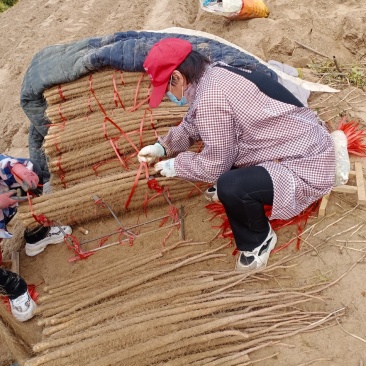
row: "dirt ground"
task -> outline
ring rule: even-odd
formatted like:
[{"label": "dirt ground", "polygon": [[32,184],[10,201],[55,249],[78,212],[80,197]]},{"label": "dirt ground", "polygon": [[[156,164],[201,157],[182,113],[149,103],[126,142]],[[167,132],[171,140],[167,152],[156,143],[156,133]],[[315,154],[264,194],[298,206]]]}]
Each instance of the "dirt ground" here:
[{"label": "dirt ground", "polygon": [[[28,121],[19,104],[20,89],[24,74],[35,53],[46,46],[74,41],[91,36],[99,36],[127,30],[160,30],[170,27],[180,27],[207,32],[230,41],[264,60],[276,60],[298,68],[307,80],[318,81],[320,77],[309,70],[308,64],[323,61],[334,56],[340,65],[363,63],[365,70],[366,40],[365,16],[366,6],[365,0],[299,0],[295,2],[287,0],[265,0],[270,12],[269,18],[233,21],[202,11],[198,1],[181,0],[172,2],[167,0],[115,1],[86,0],[82,2],[51,0],[46,2],[37,0],[20,0],[15,6],[0,15],[2,38],[0,45],[0,151],[18,157],[28,156]],[[326,300],[319,308],[331,312],[344,308],[347,312],[335,325],[295,335],[251,354],[251,360],[260,360],[257,365],[338,365],[366,365],[366,287],[365,283],[366,205],[357,205],[356,195],[332,192],[324,218],[311,217],[299,251],[295,243],[271,256],[271,262],[289,255],[304,254],[295,261],[296,265],[278,272],[278,276],[271,279],[273,286],[284,287],[338,281],[322,293]],[[73,263],[67,261],[72,255],[65,244],[49,247],[44,253],[32,258],[25,256],[21,235],[15,246],[20,247],[20,272],[27,282],[37,285],[37,289],[42,295],[44,284],[49,285],[92,270],[101,271],[118,258],[143,256],[146,249],[160,249],[168,230],[142,237],[132,246],[117,246],[98,252],[86,260]],[[350,86],[343,86],[341,92],[333,95],[312,93],[309,101],[312,108],[317,110],[323,120],[329,122],[334,129],[342,116],[358,121],[366,129],[366,97],[364,91]],[[187,238],[195,242],[208,241],[216,236],[217,228],[211,227],[220,221],[211,222],[203,196],[184,202],[186,210],[185,230]],[[89,233],[87,237],[74,227],[75,235],[82,241],[100,236],[113,229],[115,221],[105,219],[100,222],[85,223]],[[221,252],[227,255],[224,260],[212,264],[222,269],[232,270],[234,266],[233,247],[228,247]],[[279,247],[297,235],[296,226],[290,226],[278,232]],[[42,335],[36,319],[24,324],[25,331],[34,332],[34,344],[42,339]],[[10,365],[12,358],[8,350],[0,344],[0,365]],[[168,207],[163,204],[149,214],[148,220],[167,213]],[[137,223],[136,212],[122,217],[126,227]],[[179,240],[179,232],[175,230],[166,242],[173,243]],[[225,243],[227,239],[216,239],[211,243],[218,246]],[[353,161],[361,161],[365,173],[366,165],[365,159],[352,157]],[[15,219],[12,227],[16,233],[20,230]]]}]

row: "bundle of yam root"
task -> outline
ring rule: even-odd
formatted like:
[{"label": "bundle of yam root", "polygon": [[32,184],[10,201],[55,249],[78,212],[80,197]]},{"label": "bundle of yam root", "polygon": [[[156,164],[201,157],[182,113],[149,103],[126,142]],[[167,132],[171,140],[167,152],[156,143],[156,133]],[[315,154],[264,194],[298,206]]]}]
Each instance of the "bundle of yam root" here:
[{"label": "bundle of yam root", "polygon": [[[321,292],[330,287],[330,283],[288,288],[283,286],[272,288],[268,285],[268,279],[278,275],[278,271],[293,265],[288,256],[259,272],[244,273],[219,270],[219,262],[227,257],[223,252],[226,246],[202,242],[180,241],[160,251],[145,252],[144,256],[129,257],[116,260],[108,266],[78,275],[73,275],[70,279],[46,286],[44,295],[39,298],[38,324],[44,327],[42,340],[32,346],[34,354],[25,362],[24,366],[53,365],[95,365],[162,366],[205,365],[218,366],[251,365],[260,360],[254,352],[271,346],[290,336],[333,325],[345,314],[344,308],[331,312],[320,309],[323,299]],[[211,270],[202,270],[210,263]]]},{"label": "bundle of yam root", "polygon": [[[51,221],[60,221],[64,224],[80,223],[98,218],[102,213],[109,214],[106,210],[96,210],[92,197],[97,195],[110,204],[114,212],[122,213],[126,210],[140,210],[147,198],[157,194],[148,186],[147,180],[154,172],[146,167],[141,167],[137,160],[137,153],[143,146],[155,143],[158,135],[165,135],[170,127],[178,125],[186,111],[187,107],[179,107],[165,98],[157,109],[150,109],[148,103],[150,81],[145,73],[106,69],[86,76],[75,81],[53,87],[45,91],[44,96],[47,101],[47,116],[51,123],[43,146],[48,162],[51,178],[52,194],[32,199],[32,210],[26,204],[19,208],[19,216],[27,227],[35,222],[34,217],[44,216]],[[159,188],[163,189],[176,200],[199,194],[209,185],[202,183],[194,183],[178,179],[169,179],[162,177],[155,177]],[[149,205],[160,204],[164,201],[159,198],[149,201]],[[198,144],[191,149],[197,151],[202,147]],[[76,207],[78,212],[76,219],[75,214]]]}]

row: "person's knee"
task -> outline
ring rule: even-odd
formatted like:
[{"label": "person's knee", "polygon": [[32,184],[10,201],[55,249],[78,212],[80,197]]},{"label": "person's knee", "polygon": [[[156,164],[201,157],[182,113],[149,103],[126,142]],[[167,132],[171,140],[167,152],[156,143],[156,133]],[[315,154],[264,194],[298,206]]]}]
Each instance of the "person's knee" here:
[{"label": "person's knee", "polygon": [[229,199],[233,196],[234,192],[232,183],[233,183],[232,179],[230,177],[230,172],[225,172],[227,173],[224,173],[218,178],[217,183],[217,194],[220,201],[221,202],[223,202]]}]

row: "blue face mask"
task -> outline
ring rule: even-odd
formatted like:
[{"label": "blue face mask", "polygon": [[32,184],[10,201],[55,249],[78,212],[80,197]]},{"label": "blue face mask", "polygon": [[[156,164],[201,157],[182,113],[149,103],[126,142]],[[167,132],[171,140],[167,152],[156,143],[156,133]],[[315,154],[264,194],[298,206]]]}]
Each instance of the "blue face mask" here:
[{"label": "blue face mask", "polygon": [[166,92],[166,96],[174,103],[178,106],[183,106],[187,104],[188,103],[184,95],[183,89],[183,85],[182,88],[182,97],[180,100],[171,92],[172,80],[172,76],[171,74],[170,80],[170,84],[169,91]]},{"label": "blue face mask", "polygon": [[167,93],[166,91],[166,96],[174,103],[179,106],[183,106],[187,104],[187,101],[184,95],[183,96],[180,100],[170,91],[168,91]]}]

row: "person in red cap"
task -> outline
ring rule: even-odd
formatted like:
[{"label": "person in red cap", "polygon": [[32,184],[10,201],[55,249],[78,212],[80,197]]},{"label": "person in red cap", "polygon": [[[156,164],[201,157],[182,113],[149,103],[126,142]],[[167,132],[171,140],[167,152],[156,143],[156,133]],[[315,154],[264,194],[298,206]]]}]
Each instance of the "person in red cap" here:
[{"label": "person in red cap", "polygon": [[[165,95],[178,105],[189,104],[189,108],[180,125],[171,128],[166,136],[159,137],[157,143],[142,148],[137,156],[140,162],[151,163],[163,157],[169,158],[155,163],[155,170],[164,176],[216,184],[209,194],[216,194],[225,209],[239,253],[236,269],[240,271],[254,270],[266,266],[270,253],[276,245],[277,237],[270,224],[269,219],[289,219],[297,215],[311,204],[330,192],[335,182],[335,153],[331,135],[313,111],[306,107],[285,87],[262,72],[237,68],[221,62],[212,63],[204,56],[192,48],[189,42],[176,38],[168,38],[160,41],[151,48],[144,62],[144,68],[150,77],[152,86],[149,105],[153,108],[158,107]],[[204,147],[200,153],[189,151],[189,147],[197,141],[203,141]],[[264,205],[273,206],[269,218],[265,214]]]}]

